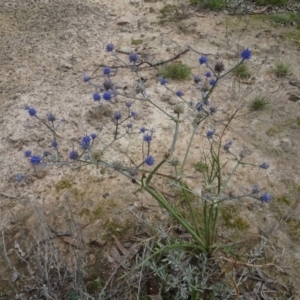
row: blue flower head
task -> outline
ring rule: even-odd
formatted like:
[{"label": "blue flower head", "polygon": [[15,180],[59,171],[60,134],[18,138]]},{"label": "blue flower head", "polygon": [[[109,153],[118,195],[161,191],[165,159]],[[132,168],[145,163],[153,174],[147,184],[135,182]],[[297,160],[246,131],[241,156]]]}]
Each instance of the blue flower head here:
[{"label": "blue flower head", "polygon": [[130,113],[131,118],[132,117],[136,117],[137,115],[137,113],[133,111]]},{"label": "blue flower head", "polygon": [[83,137],[81,141],[81,147],[85,150],[89,148],[91,143],[91,139],[90,136],[87,135]]},{"label": "blue flower head", "polygon": [[145,134],[143,138],[144,141],[150,143],[152,140],[152,135],[146,134]]},{"label": "blue flower head", "polygon": [[149,166],[152,166],[155,162],[154,158],[151,156],[147,156],[144,162]]},{"label": "blue flower head", "polygon": [[128,123],[126,126],[128,129],[132,129],[133,126],[132,123]]},{"label": "blue flower head", "polygon": [[164,78],[160,78],[160,84],[162,85],[166,85],[168,83],[167,79]]},{"label": "blue flower head", "polygon": [[122,114],[119,112],[115,112],[114,115],[113,119],[116,120],[120,120],[122,118]]},{"label": "blue flower head", "polygon": [[214,134],[215,130],[208,130],[206,134],[206,135],[208,139],[212,139],[212,138]]},{"label": "blue flower head", "polygon": [[114,49],[114,45],[110,43],[111,44],[107,44],[106,47],[106,51],[108,52],[112,52]]},{"label": "blue flower head", "polygon": [[85,82],[89,82],[91,79],[91,77],[87,75],[84,75],[83,80]]},{"label": "blue flower head", "polygon": [[89,136],[93,139],[92,140],[96,139],[97,135],[94,133],[93,133]]},{"label": "blue flower head", "polygon": [[129,56],[129,61],[135,63],[138,61],[138,55],[135,53],[131,53]]},{"label": "blue flower head", "polygon": [[51,113],[49,113],[48,115],[47,113],[47,118],[49,122],[54,122],[56,119],[55,115]]},{"label": "blue flower head", "polygon": [[205,73],[205,75],[207,78],[211,77],[211,71],[210,73],[209,71]]},{"label": "blue flower head", "polygon": [[205,56],[201,56],[199,59],[199,63],[202,65],[203,64],[207,64],[207,57]]},{"label": "blue flower head", "polygon": [[46,150],[46,151],[43,152],[43,156],[46,157],[51,156],[51,152],[50,152]]},{"label": "blue flower head", "polygon": [[145,133],[146,132],[146,128],[144,127],[143,126],[140,130],[141,133]]},{"label": "blue flower head", "polygon": [[32,153],[30,150],[26,150],[24,153],[24,156],[28,158],[29,157],[31,157]]},{"label": "blue flower head", "polygon": [[36,116],[37,112],[34,108],[29,108],[28,111],[30,116]]},{"label": "blue flower head", "polygon": [[53,148],[57,148],[58,147],[58,143],[55,141],[53,141],[51,145]]},{"label": "blue flower head", "polygon": [[104,92],[103,96],[102,96],[104,100],[109,101],[112,99],[112,95],[111,92],[107,91],[105,92]]},{"label": "blue flower head", "polygon": [[202,81],[201,80],[201,79],[199,75],[195,75],[193,79],[195,81],[193,82],[197,84]]},{"label": "blue flower head", "polygon": [[72,160],[78,160],[79,156],[78,152],[74,150],[72,150],[69,154],[69,158]]},{"label": "blue flower head", "polygon": [[260,200],[266,203],[269,203],[271,200],[271,195],[267,193],[265,193],[260,196]]},{"label": "blue flower head", "polygon": [[127,108],[130,108],[132,106],[132,102],[130,101],[126,101],[125,104]]},{"label": "blue flower head", "polygon": [[247,60],[251,58],[252,54],[251,50],[249,50],[248,48],[246,49],[241,52],[241,55],[240,55],[243,60]]},{"label": "blue flower head", "polygon": [[30,163],[35,166],[41,163],[42,158],[40,156],[36,155],[32,155],[30,159]]},{"label": "blue flower head", "polygon": [[96,91],[93,95],[94,102],[95,101],[99,101],[101,98],[100,94],[97,92]]},{"label": "blue flower head", "polygon": [[183,96],[183,92],[180,90],[179,89],[176,93],[176,94],[178,97],[182,97]]},{"label": "blue flower head", "polygon": [[108,67],[104,67],[103,72],[104,75],[109,75],[111,73],[111,69]]},{"label": "blue flower head", "polygon": [[263,162],[260,166],[260,168],[264,169],[268,169],[269,168],[269,164],[267,162]]},{"label": "blue flower head", "polygon": [[215,79],[211,79],[209,82],[210,85],[213,86],[216,84],[216,80]]}]

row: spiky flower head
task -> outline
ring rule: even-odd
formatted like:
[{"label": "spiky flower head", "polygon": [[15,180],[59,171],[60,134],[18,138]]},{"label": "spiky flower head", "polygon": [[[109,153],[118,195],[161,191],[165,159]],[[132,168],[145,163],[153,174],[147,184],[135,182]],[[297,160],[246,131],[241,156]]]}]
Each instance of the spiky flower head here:
[{"label": "spiky flower head", "polygon": [[128,123],[126,126],[128,129],[132,129],[133,126],[132,123]]},{"label": "spiky flower head", "polygon": [[271,200],[271,195],[267,193],[265,193],[260,196],[260,200],[266,203],[269,203]]},{"label": "spiky flower head", "polygon": [[104,75],[109,75],[111,73],[111,69],[108,67],[104,67],[103,72]]},{"label": "spiky flower head", "polygon": [[224,68],[224,63],[222,61],[218,61],[215,66],[214,68],[215,72],[220,73],[223,71],[224,71],[225,67]]},{"label": "spiky flower head", "polygon": [[173,108],[174,113],[178,115],[183,113],[184,111],[184,107],[182,105],[178,104],[179,105],[175,105],[174,110]]},{"label": "spiky flower head", "polygon": [[168,83],[167,79],[164,78],[160,78],[160,84],[162,85],[166,85]]},{"label": "spiky flower head", "polygon": [[51,145],[53,148],[57,148],[58,147],[58,143],[55,141],[54,140],[51,144]]},{"label": "spiky flower head", "polygon": [[89,136],[93,139],[92,140],[96,139],[97,135],[94,133],[93,133]]},{"label": "spiky flower head", "polygon": [[212,139],[215,132],[215,130],[208,130],[206,134],[206,135],[208,139]]},{"label": "spiky flower head", "polygon": [[184,95],[182,91],[180,90],[179,89],[176,93],[176,96],[181,97]]},{"label": "spiky flower head", "polygon": [[134,119],[137,115],[137,113],[133,111],[130,113],[131,118],[132,116]]},{"label": "spiky flower head", "polygon": [[210,85],[213,86],[216,84],[216,80],[215,79],[211,79],[209,82]]},{"label": "spiky flower head", "polygon": [[113,84],[111,80],[108,78],[106,78],[103,84],[104,89],[107,91],[107,90],[111,90],[113,88]]},{"label": "spiky flower head", "polygon": [[69,153],[69,157],[70,159],[76,161],[74,160],[78,160],[79,156],[78,152],[74,150],[73,150]]},{"label": "spiky flower head", "polygon": [[201,77],[199,75],[195,75],[193,79],[195,81],[193,82],[197,84],[201,82]]},{"label": "spiky flower head", "polygon": [[89,149],[91,143],[91,139],[90,136],[87,135],[83,137],[80,144],[81,144],[81,147],[85,150]]},{"label": "spiky flower head", "polygon": [[28,112],[31,117],[36,116],[37,112],[34,108],[30,108],[29,107]]},{"label": "spiky flower head", "polygon": [[265,169],[265,170],[269,168],[269,164],[267,162],[263,162],[260,166],[260,168]]},{"label": "spiky flower head", "polygon": [[254,185],[252,188],[252,194],[255,194],[260,192],[260,189],[258,185]]},{"label": "spiky flower head", "polygon": [[93,95],[94,102],[95,101],[100,101],[101,97],[99,93],[97,92],[96,91]]},{"label": "spiky flower head", "polygon": [[121,119],[122,118],[122,114],[119,112],[115,112],[114,115],[113,119],[117,121]]},{"label": "spiky flower head", "polygon": [[144,127],[143,126],[140,130],[141,133],[145,133],[146,132],[146,128]]},{"label": "spiky flower head", "polygon": [[55,115],[51,113],[49,113],[48,115],[47,113],[47,118],[49,122],[54,122],[56,119]]},{"label": "spiky flower head", "polygon": [[24,155],[26,158],[31,157],[32,153],[32,151],[28,150],[27,149],[24,153]]},{"label": "spiky flower head", "polygon": [[84,83],[85,82],[89,82],[91,79],[91,77],[87,75],[84,75],[83,78]]},{"label": "spiky flower head", "polygon": [[208,78],[212,77],[211,76],[211,71],[210,73],[209,71],[205,73],[205,76]]},{"label": "spiky flower head", "polygon": [[128,172],[131,177],[134,177],[138,175],[139,170],[136,168],[132,168],[128,169]]},{"label": "spiky flower head", "polygon": [[234,142],[230,141],[226,143],[223,147],[223,149],[227,152],[229,152],[230,149],[233,143]]},{"label": "spiky flower head", "polygon": [[152,156],[147,156],[144,162],[149,166],[152,166],[155,162],[154,157]]},{"label": "spiky flower head", "polygon": [[123,168],[123,163],[120,161],[113,161],[111,164],[112,168],[116,171],[121,171]]},{"label": "spiky flower head", "polygon": [[251,49],[250,51],[247,47],[247,49],[243,50],[240,55],[243,60],[247,60],[251,58],[252,54]]},{"label": "spiky flower head", "polygon": [[111,43],[110,43],[106,45],[106,51],[108,52],[112,52],[114,49],[114,45]]},{"label": "spiky flower head", "polygon": [[37,155],[32,155],[30,159],[30,163],[35,166],[40,164],[42,159],[41,156]]},{"label": "spiky flower head", "polygon": [[202,64],[207,64],[208,59],[207,58],[206,56],[202,56],[199,58],[199,62],[202,66]]},{"label": "spiky flower head", "polygon": [[146,134],[143,136],[143,140],[148,143],[150,143],[152,140],[152,135]]},{"label": "spiky flower head", "polygon": [[132,106],[132,102],[130,101],[126,101],[125,104],[127,108],[130,108]]},{"label": "spiky flower head", "polygon": [[135,63],[138,61],[138,55],[135,53],[131,53],[129,56],[129,61]]},{"label": "spiky flower head", "polygon": [[215,114],[217,110],[217,108],[212,106],[209,108],[209,110],[211,115]]},{"label": "spiky flower head", "polygon": [[107,91],[106,90],[102,96],[104,100],[109,101],[112,99],[112,95],[111,92]]}]

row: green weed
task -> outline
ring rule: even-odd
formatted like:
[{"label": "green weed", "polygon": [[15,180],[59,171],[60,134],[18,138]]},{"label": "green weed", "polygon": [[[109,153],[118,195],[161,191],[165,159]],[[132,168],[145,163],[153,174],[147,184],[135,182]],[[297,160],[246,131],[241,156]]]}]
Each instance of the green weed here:
[{"label": "green weed", "polygon": [[234,70],[234,74],[239,78],[243,79],[247,79],[251,77],[251,72],[249,70],[248,66],[245,64],[241,64]]},{"label": "green weed", "polygon": [[260,5],[284,5],[288,3],[288,0],[256,0],[256,2]]},{"label": "green weed", "polygon": [[291,72],[290,68],[290,64],[288,64],[284,62],[277,62],[274,69],[274,73],[275,73],[277,77],[287,77]]},{"label": "green weed", "polygon": [[199,5],[204,8],[206,8],[212,10],[221,10],[225,8],[228,2],[227,0],[191,0],[191,4],[195,4]]},{"label": "green weed", "polygon": [[160,68],[158,71],[159,76],[172,79],[181,80],[187,79],[190,77],[191,73],[191,69],[189,66],[181,64],[172,64],[170,65],[166,65]]},{"label": "green weed", "polygon": [[62,179],[57,183],[55,187],[57,192],[62,191],[60,190],[71,188],[73,184],[67,179],[65,178],[63,179]]},{"label": "green weed", "polygon": [[251,102],[249,110],[252,111],[265,110],[270,105],[270,101],[268,97],[267,96],[263,96],[259,95],[255,97],[254,97],[252,101]]},{"label": "green weed", "polygon": [[196,170],[201,173],[207,172],[208,171],[208,167],[207,163],[199,161],[193,164],[193,165]]},{"label": "green weed", "polygon": [[292,22],[300,23],[300,15],[297,13],[287,13],[285,14],[280,14],[271,16],[271,20],[275,23],[281,24],[285,26],[290,25],[291,25]]}]

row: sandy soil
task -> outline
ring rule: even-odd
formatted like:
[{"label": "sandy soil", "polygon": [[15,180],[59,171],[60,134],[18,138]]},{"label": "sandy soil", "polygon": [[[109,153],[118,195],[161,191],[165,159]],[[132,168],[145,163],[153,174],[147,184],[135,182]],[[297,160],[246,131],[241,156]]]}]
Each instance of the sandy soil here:
[{"label": "sandy soil", "polygon": [[[144,1],[132,2],[119,0],[54,1],[0,1],[0,31],[1,35],[0,56],[0,81],[1,167],[0,190],[1,221],[10,242],[8,247],[12,247],[14,240],[19,237],[16,222],[29,229],[36,219],[31,213],[33,203],[42,210],[48,222],[61,232],[66,228],[69,211],[65,201],[67,194],[75,216],[84,229],[85,243],[96,240],[103,253],[109,250],[109,243],[105,238],[113,229],[125,238],[132,234],[134,219],[128,208],[137,207],[142,203],[149,208],[148,215],[159,221],[168,218],[145,194],[132,194],[136,187],[118,174],[93,167],[72,171],[65,167],[47,167],[35,177],[35,171],[24,157],[24,151],[30,149],[37,155],[51,149],[51,134],[35,119],[30,117],[24,106],[29,105],[37,110],[40,117],[44,119],[49,112],[53,113],[60,119],[65,119],[58,132],[60,149],[65,157],[86,133],[94,133],[103,125],[103,130],[100,134],[103,141],[109,141],[113,122],[103,116],[92,98],[93,88],[82,81],[84,73],[92,76],[94,82],[102,82],[102,67],[95,72],[99,64],[116,67],[121,65],[104,48],[109,41],[114,44],[115,48],[124,52],[136,51],[142,59],[154,63],[171,58],[190,46],[198,52],[206,55],[213,64],[218,60],[222,60],[227,70],[236,63],[239,51],[247,47],[253,51],[253,58],[247,63],[253,75],[249,80],[238,80],[232,75],[221,81],[212,98],[213,105],[218,108],[218,112],[204,124],[192,147],[187,174],[195,177],[186,179],[187,183],[199,192],[204,189],[202,179],[196,176],[191,163],[202,159],[208,145],[204,135],[207,129],[216,129],[216,134],[220,133],[226,121],[242,102],[242,107],[226,132],[225,141],[233,140],[233,151],[237,154],[246,147],[249,151],[246,161],[253,164],[270,163],[270,168],[266,171],[253,166],[241,167],[232,179],[229,188],[237,195],[249,192],[253,184],[259,184],[262,190],[272,194],[272,202],[267,205],[249,198],[240,202],[232,202],[238,213],[251,227],[246,234],[265,236],[269,240],[266,252],[271,253],[275,264],[285,272],[275,271],[271,274],[285,284],[289,281],[299,287],[299,253],[300,221],[299,216],[300,182],[300,82],[298,29],[292,26],[282,27],[275,26],[261,15],[235,16],[198,11],[177,1]],[[165,116],[148,104],[135,101],[134,110],[139,114],[133,125],[137,133],[139,127],[155,128],[152,151],[158,162],[170,146],[173,128]],[[140,73],[146,80],[147,92],[156,103],[170,112],[177,99],[158,83],[156,69],[144,68]],[[125,163],[130,163],[128,157],[137,162],[142,159],[142,141],[139,133],[135,139],[126,137],[117,144],[127,156],[114,149],[106,155],[108,161],[121,160]],[[135,90],[136,79],[130,71],[119,67],[112,78],[119,90],[132,96],[141,97]],[[174,90],[181,89],[187,99],[200,99],[193,80],[169,83]],[[189,51],[177,60],[192,67],[192,73],[203,76],[205,69],[198,64],[199,54]],[[253,112],[248,111],[251,101],[255,95],[267,95],[271,101],[268,110]],[[292,74],[286,78],[278,78],[271,72],[278,60],[291,64]],[[182,128],[180,139],[175,155],[180,158],[186,146],[187,133],[191,132],[191,124],[187,122]],[[232,237],[241,238],[245,233],[239,233],[234,229],[222,228],[219,233],[220,238],[229,241]],[[118,106],[123,109],[126,98],[119,96],[109,108],[114,112]],[[19,173],[27,175],[28,183],[17,184],[13,176]],[[179,5],[176,11],[171,8],[166,16],[159,11],[168,4]],[[225,177],[233,165],[231,160],[224,172]],[[135,40],[143,40],[141,45],[133,45]],[[119,54],[122,59],[127,60],[127,55]],[[224,161],[229,156],[224,153]],[[96,146],[101,144],[95,140]]]}]

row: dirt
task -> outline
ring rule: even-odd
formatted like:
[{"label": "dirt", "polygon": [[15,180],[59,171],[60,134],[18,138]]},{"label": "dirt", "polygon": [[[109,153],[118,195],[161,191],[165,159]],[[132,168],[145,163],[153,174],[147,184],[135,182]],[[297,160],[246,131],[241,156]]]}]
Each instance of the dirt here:
[{"label": "dirt", "polygon": [[[138,223],[129,209],[140,211],[147,207],[146,215],[156,223],[167,224],[168,218],[161,208],[143,193],[134,193],[138,187],[116,172],[90,166],[73,171],[65,166],[57,167],[48,166],[37,172],[24,157],[24,151],[29,150],[38,155],[51,148],[51,133],[36,119],[30,117],[24,107],[28,105],[35,108],[42,119],[51,112],[64,121],[59,128],[59,146],[65,158],[85,134],[97,133],[105,143],[109,142],[113,124],[92,99],[93,87],[83,83],[83,74],[91,75],[94,82],[102,83],[100,64],[115,67],[122,64],[105,51],[106,44],[111,43],[122,52],[136,51],[143,60],[154,63],[171,58],[189,47],[208,56],[209,62],[223,61],[227,70],[238,61],[240,51],[247,47],[253,51],[253,58],[247,63],[252,73],[250,80],[239,80],[232,74],[220,82],[212,98],[213,105],[217,107],[217,113],[205,123],[192,146],[185,181],[196,191],[204,190],[203,181],[194,170],[191,163],[202,160],[208,146],[205,131],[216,128],[216,136],[220,135],[224,125],[236,108],[241,106],[222,141],[233,141],[233,152],[238,154],[246,147],[251,154],[244,160],[252,165],[239,168],[229,184],[229,190],[236,195],[248,194],[254,184],[259,184],[262,190],[273,195],[269,205],[250,198],[229,202],[235,207],[234,211],[249,225],[246,233],[233,228],[220,228],[218,235],[223,241],[242,240],[244,235],[267,237],[266,253],[273,257],[275,269],[269,274],[286,286],[290,283],[295,287],[295,297],[299,300],[299,253],[300,223],[299,214],[300,184],[300,72],[299,64],[300,32],[297,26],[276,26],[264,14],[238,16],[198,10],[181,1],[96,1],[0,1],[0,31],[1,35],[0,56],[0,80],[1,168],[0,189],[1,221],[7,240],[7,249],[13,249],[14,240],[23,241],[18,234],[18,228],[30,228],[36,218],[31,209],[36,206],[43,212],[46,222],[60,232],[67,230],[70,213],[65,197],[68,197],[73,212],[83,231],[85,244],[91,247],[87,253],[101,252],[103,262],[114,240],[112,234],[125,241],[130,239]],[[173,128],[167,117],[146,102],[135,101],[134,108],[138,115],[134,123],[134,129],[137,133],[140,127],[155,128],[152,150],[157,162],[167,152],[171,144]],[[142,158],[142,136],[138,133],[134,139],[127,136],[105,155],[108,161],[120,160],[127,164],[132,160],[138,163]],[[157,69],[145,67],[140,73],[146,80],[147,92],[156,104],[171,112],[176,99],[157,81]],[[136,79],[133,73],[123,68],[115,68],[116,72],[112,79],[121,91],[140,98],[135,89]],[[199,55],[191,50],[175,60],[192,67],[192,74],[204,75],[206,69],[198,64]],[[187,99],[201,99],[192,80],[169,82],[174,90],[181,89]],[[266,95],[271,100],[267,110],[250,112],[249,107],[253,96]],[[183,124],[175,156],[182,158],[192,124]],[[273,71],[278,60],[291,64],[291,74],[284,78],[277,78]],[[14,174],[23,173],[27,179],[25,183],[15,183]],[[114,103],[123,110],[125,99],[119,96]],[[231,159],[222,173],[227,176],[234,164]],[[256,167],[265,161],[271,165],[267,171]],[[160,182],[162,188],[171,191],[166,182]],[[120,53],[120,57],[126,61],[127,55]],[[106,108],[116,111],[116,106],[112,105]],[[224,161],[231,156],[224,153]],[[0,265],[5,268],[3,256]],[[96,139],[95,147],[102,143]]]}]

